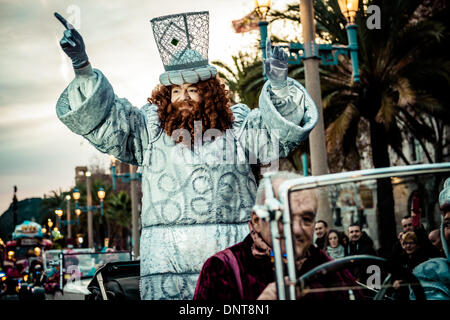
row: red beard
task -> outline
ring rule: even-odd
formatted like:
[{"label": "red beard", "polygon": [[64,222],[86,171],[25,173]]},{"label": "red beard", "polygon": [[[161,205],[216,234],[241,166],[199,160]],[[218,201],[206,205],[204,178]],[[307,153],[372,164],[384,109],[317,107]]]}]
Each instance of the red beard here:
[{"label": "red beard", "polygon": [[[189,145],[189,139],[185,140],[180,134],[180,132],[174,132],[175,130],[184,129],[188,131],[190,135],[190,144],[193,145],[194,139],[194,122],[201,122],[201,131],[202,135],[208,128],[207,125],[210,121],[205,121],[206,116],[203,112],[203,103],[198,103],[192,100],[185,101],[170,103],[167,107],[167,111],[165,119],[160,119],[164,130],[168,136],[172,137],[176,143],[183,142],[187,145]],[[200,131],[199,126],[196,131]]]},{"label": "red beard", "polygon": [[[191,144],[194,139],[194,131],[199,136],[203,137],[203,133],[210,129],[216,129],[220,132],[224,132],[232,126],[234,119],[233,113],[229,105],[230,102],[227,91],[219,79],[212,78],[205,81],[201,81],[196,85],[203,99],[201,103],[196,103],[192,101],[182,102],[181,104],[187,104],[191,107],[180,111],[180,103],[171,103],[171,86],[166,87],[161,85],[157,86],[152,92],[151,97],[147,99],[149,103],[158,106],[158,114],[161,126],[165,133],[172,137],[175,130],[180,129],[184,129],[186,136],[188,132],[191,139]],[[194,121],[201,129],[194,130]],[[181,141],[174,139],[178,142]]]}]

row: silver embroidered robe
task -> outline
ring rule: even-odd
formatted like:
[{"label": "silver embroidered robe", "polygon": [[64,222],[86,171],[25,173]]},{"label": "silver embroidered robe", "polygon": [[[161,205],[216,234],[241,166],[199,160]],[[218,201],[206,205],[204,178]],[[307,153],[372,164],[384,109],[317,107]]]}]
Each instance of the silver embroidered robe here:
[{"label": "silver embroidered robe", "polygon": [[263,163],[275,162],[280,157],[284,157],[303,140],[307,138],[317,121],[317,110],[312,100],[300,83],[289,78],[288,87],[276,94],[271,90],[269,81],[265,84],[259,99],[259,109],[251,110],[241,103],[232,107],[235,120],[230,130],[215,139],[203,138],[203,143],[193,151],[173,142],[160,127],[157,112],[157,106],[148,104],[140,109],[132,106],[126,99],[117,97],[107,79],[100,71],[95,69],[93,75],[89,65],[89,72],[79,71],[74,79],[60,96],[56,108],[59,119],[72,131],[84,137],[101,152],[113,155],[121,161],[139,166],[142,173],[142,198],[140,254],[141,272],[140,290],[142,299],[192,299],[198,275],[205,260],[215,253],[243,240],[249,231],[247,225],[255,198],[256,184],[250,165],[258,160]]}]

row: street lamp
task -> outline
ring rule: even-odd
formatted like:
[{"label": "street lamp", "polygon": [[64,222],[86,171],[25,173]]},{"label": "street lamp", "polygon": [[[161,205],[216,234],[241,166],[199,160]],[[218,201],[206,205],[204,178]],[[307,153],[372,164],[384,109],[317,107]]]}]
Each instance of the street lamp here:
[{"label": "street lamp", "polygon": [[77,240],[80,248],[82,246],[84,239],[82,234],[78,234],[77,236]]},{"label": "street lamp", "polygon": [[94,247],[93,246],[93,225],[92,210],[100,210],[102,216],[103,216],[104,200],[106,193],[103,187],[100,187],[97,193],[97,195],[100,200],[100,206],[92,206],[92,200],[90,180],[91,174],[89,171],[85,172],[86,180],[87,204],[88,205],[80,207],[78,202],[81,196],[79,189],[75,187],[73,190],[72,196],[75,201],[75,213],[77,216],[77,222],[79,225],[79,217],[83,211],[88,213],[88,243],[90,248]]},{"label": "street lamp", "polygon": [[35,247],[34,250],[35,255],[38,257],[40,257],[41,253],[41,248],[39,247]]},{"label": "street lamp", "polygon": [[104,187],[100,187],[97,193],[98,197],[100,200],[100,204],[101,216],[103,216],[103,201],[105,197],[105,193],[106,194],[103,188]]},{"label": "street lamp", "polygon": [[67,225],[67,238],[70,239],[72,238],[71,221],[71,207],[70,203],[71,197],[69,194],[65,196],[66,202],[66,207]]},{"label": "street lamp", "polygon": [[79,225],[79,216],[80,216],[82,212],[81,209],[77,208],[76,210],[75,208],[75,213],[77,217],[77,225]]},{"label": "street lamp", "polygon": [[349,43],[347,47],[350,54],[352,64],[353,74],[353,78],[354,82],[359,82],[358,59],[357,29],[357,26],[355,22],[356,13],[358,9],[358,0],[338,0],[339,5],[342,13],[345,17],[347,21],[347,25],[345,27],[347,31],[347,35]]},{"label": "street lamp", "polygon": [[61,222],[61,217],[63,214],[63,210],[59,208],[54,211],[58,218],[57,221],[57,226],[60,226]]},{"label": "street lamp", "polygon": [[113,190],[116,190],[116,178],[120,178],[122,182],[130,183],[130,188],[132,211],[132,244],[134,255],[137,258],[140,254],[140,245],[139,222],[138,204],[137,189],[137,181],[142,181],[142,176],[140,173],[136,173],[135,167],[130,164],[129,167],[129,173],[117,174],[116,171],[116,158],[112,155],[110,155],[111,166],[112,180]]},{"label": "street lamp", "polygon": [[81,195],[80,194],[79,189],[75,187],[72,194],[74,200],[77,201],[79,200]]},{"label": "street lamp", "polygon": [[[314,59],[320,60],[323,65],[338,65],[338,56],[342,54],[350,54],[353,72],[352,78],[355,83],[359,82],[358,58],[357,29],[355,22],[356,13],[358,9],[358,0],[338,0],[341,11],[347,21],[346,27],[348,40],[348,45],[319,44],[315,43],[314,34],[310,42],[305,40],[305,44],[299,43],[291,43],[287,46],[280,46],[288,48],[290,53],[289,64],[297,65],[301,64],[303,60]],[[270,1],[264,0],[259,1],[255,0],[255,10],[260,20],[258,24],[260,29],[261,38],[260,45],[264,60],[266,57],[266,49],[265,44],[267,36],[267,26],[266,15],[270,8]],[[308,29],[308,22],[301,18],[303,28]],[[313,24],[312,20],[309,24]]]},{"label": "street lamp", "polygon": [[346,18],[349,23],[354,23],[355,21],[356,13],[358,9],[358,0],[338,0],[338,2],[340,9],[342,13]]},{"label": "street lamp", "polygon": [[8,259],[11,260],[12,260],[15,254],[16,253],[12,250],[10,251],[8,251],[7,256],[8,254]]},{"label": "street lamp", "polygon": [[77,217],[77,225],[79,225],[79,216],[81,215],[82,211],[78,206],[78,202],[81,196],[81,195],[78,188],[76,186],[73,190],[72,196],[75,201],[75,213]]},{"label": "street lamp", "polygon": [[260,19],[264,21],[266,20],[266,16],[271,6],[271,1],[269,0],[255,0],[255,11]]},{"label": "street lamp", "polygon": [[260,39],[260,48],[262,51],[263,59],[262,64],[263,62],[263,75],[266,80],[267,80],[267,78],[264,71],[264,59],[266,59],[266,45],[267,31],[268,21],[266,20],[266,16],[270,9],[271,1],[269,0],[255,0],[255,12],[257,13],[259,20],[258,24],[260,31],[261,36]]},{"label": "street lamp", "polygon": [[53,225],[53,223],[51,219],[49,217],[47,224],[49,228],[49,232],[50,231]]}]

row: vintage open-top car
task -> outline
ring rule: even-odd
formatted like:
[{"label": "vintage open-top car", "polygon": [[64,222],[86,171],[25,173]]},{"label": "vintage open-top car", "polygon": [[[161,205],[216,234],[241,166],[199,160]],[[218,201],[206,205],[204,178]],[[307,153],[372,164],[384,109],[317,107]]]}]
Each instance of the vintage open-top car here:
[{"label": "vintage open-top car", "polygon": [[[267,219],[274,225],[283,224],[283,233],[278,232],[276,227],[272,229],[275,259],[278,298],[292,300],[302,295],[302,291],[311,290],[333,291],[342,290],[349,292],[348,296],[353,299],[355,289],[362,294],[364,299],[450,299],[448,239],[445,239],[445,229],[449,226],[444,221],[438,199],[439,194],[450,174],[450,162],[441,164],[415,165],[373,169],[299,178],[286,181],[278,187],[279,201],[275,201],[273,194],[266,193],[265,204],[258,215]],[[373,254],[347,255],[316,267],[305,274],[296,275],[295,258],[292,239],[289,194],[307,189],[315,189],[319,199],[318,216],[326,216],[327,210],[331,210],[334,224],[333,228],[345,232],[354,222],[362,227],[363,232],[372,238],[375,250]],[[442,247],[440,251],[432,246],[421,248],[428,257],[406,263],[401,259],[397,259],[397,255],[414,257],[414,252],[408,252],[403,245],[398,245],[397,233],[402,232],[400,221],[411,212],[421,212],[413,215],[412,222],[416,234],[422,231],[426,236],[433,229],[440,228],[440,232]],[[328,287],[315,289],[308,286],[315,280],[337,270],[349,269],[356,278],[357,287]],[[285,241],[287,258],[287,269],[283,265],[280,244]],[[286,285],[284,277],[290,278]],[[270,183],[267,178],[263,183]],[[270,185],[265,190],[271,190]]]}]

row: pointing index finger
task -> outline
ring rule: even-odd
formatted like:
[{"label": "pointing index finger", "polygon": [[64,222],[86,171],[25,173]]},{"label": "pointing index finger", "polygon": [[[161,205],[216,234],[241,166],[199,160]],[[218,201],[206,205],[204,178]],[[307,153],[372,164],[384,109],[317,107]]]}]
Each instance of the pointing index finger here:
[{"label": "pointing index finger", "polygon": [[74,28],[66,19],[59,14],[60,13],[55,12],[54,15],[63,25],[65,28],[69,30]]}]

